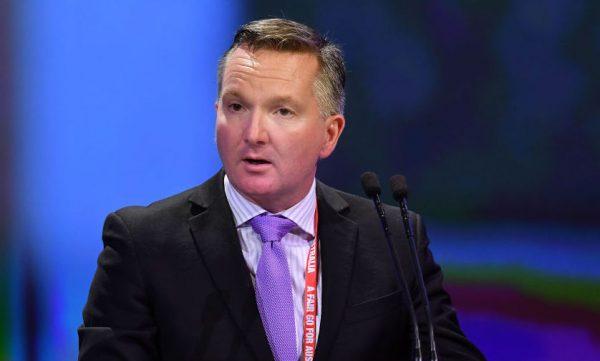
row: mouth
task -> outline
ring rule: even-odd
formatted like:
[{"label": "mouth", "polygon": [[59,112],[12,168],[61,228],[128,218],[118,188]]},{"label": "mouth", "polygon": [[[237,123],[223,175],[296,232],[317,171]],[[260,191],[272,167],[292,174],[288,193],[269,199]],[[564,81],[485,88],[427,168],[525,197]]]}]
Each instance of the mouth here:
[{"label": "mouth", "polygon": [[243,158],[244,163],[252,165],[265,165],[270,164],[272,163],[264,159],[258,158]]}]

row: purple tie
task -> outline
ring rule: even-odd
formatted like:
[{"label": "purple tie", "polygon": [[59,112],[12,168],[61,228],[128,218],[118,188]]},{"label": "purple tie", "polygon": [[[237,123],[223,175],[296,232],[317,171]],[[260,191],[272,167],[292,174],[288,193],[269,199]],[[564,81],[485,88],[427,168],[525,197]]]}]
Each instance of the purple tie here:
[{"label": "purple tie", "polygon": [[262,253],[256,270],[256,286],[257,304],[270,346],[276,361],[297,361],[298,357],[296,349],[296,333],[291,278],[285,253],[281,241],[282,237],[290,231],[296,224],[287,218],[272,215],[262,214],[249,221],[253,229],[260,237],[262,241]]}]

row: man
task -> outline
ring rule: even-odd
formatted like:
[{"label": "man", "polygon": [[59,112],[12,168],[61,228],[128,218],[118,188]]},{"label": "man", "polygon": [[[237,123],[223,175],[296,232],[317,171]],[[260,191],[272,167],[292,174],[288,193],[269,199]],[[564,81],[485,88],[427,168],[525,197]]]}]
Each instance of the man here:
[{"label": "man", "polygon": [[[308,27],[290,20],[270,19],[245,24],[219,64],[216,137],[224,169],[201,186],[145,207],[127,207],[107,216],[103,234],[104,246],[83,314],[84,323],[80,330],[80,360],[310,360],[410,360],[411,347],[409,307],[397,285],[379,221],[370,200],[338,191],[314,180],[318,161],[331,155],[346,123],[343,115],[345,71],[340,49]],[[411,215],[435,322],[438,350],[442,360],[482,360],[481,353],[462,335],[447,294],[442,288],[442,274],[429,253],[427,237],[419,215]],[[399,225],[392,230],[419,315],[422,303],[410,267],[409,251]],[[398,220],[398,209],[387,206],[386,211]]]}]

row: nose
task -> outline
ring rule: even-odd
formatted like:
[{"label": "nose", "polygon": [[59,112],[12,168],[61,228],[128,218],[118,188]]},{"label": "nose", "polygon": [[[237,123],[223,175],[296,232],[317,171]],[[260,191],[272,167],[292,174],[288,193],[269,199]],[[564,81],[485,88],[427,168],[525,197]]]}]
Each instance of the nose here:
[{"label": "nose", "polygon": [[267,119],[260,111],[256,110],[251,112],[250,116],[247,122],[244,134],[244,141],[251,145],[265,145],[268,141],[268,134],[266,126]]}]

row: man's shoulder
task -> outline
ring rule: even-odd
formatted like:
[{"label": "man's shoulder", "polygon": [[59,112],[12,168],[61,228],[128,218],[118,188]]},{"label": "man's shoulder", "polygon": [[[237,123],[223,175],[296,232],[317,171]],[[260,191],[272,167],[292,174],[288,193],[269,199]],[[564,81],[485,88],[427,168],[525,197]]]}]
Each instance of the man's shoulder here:
[{"label": "man's shoulder", "polygon": [[194,213],[194,206],[203,203],[204,199],[215,197],[222,187],[219,187],[219,179],[222,183],[222,176],[220,172],[201,184],[178,193],[159,200],[154,201],[145,206],[137,205],[132,205],[121,208],[114,212],[127,223],[133,225],[141,223],[147,224],[150,223],[154,225],[176,222],[187,221]]},{"label": "man's shoulder", "polygon": [[324,198],[328,200],[329,203],[342,209],[347,207],[351,210],[358,210],[370,206],[372,207],[372,201],[369,199],[362,196],[344,191],[333,187],[326,184],[322,182],[319,182],[319,186]]},{"label": "man's shoulder", "polygon": [[129,205],[114,211],[120,216],[128,219],[154,215],[161,216],[172,213],[177,213],[187,208],[190,196],[199,190],[200,186],[196,186],[165,198],[154,201],[146,205]]},{"label": "man's shoulder", "polygon": [[174,235],[186,228],[187,223],[190,216],[191,205],[188,199],[197,191],[199,187],[195,187],[153,202],[147,205],[130,205],[119,209],[109,214],[105,222],[105,230],[113,224],[115,219],[119,219],[119,222],[124,226],[134,243],[141,242],[146,245],[156,245],[156,242],[162,243],[170,235]]},{"label": "man's shoulder", "polygon": [[[344,204],[340,209],[345,216],[358,223],[379,221],[379,217],[375,208],[373,200],[369,198],[337,189],[322,182],[318,182],[319,186],[324,197],[330,200],[333,199],[333,204]],[[400,210],[398,206],[386,203],[382,203],[383,208],[387,218],[394,219],[400,217]],[[409,210],[409,218],[413,221],[420,216]]]}]

